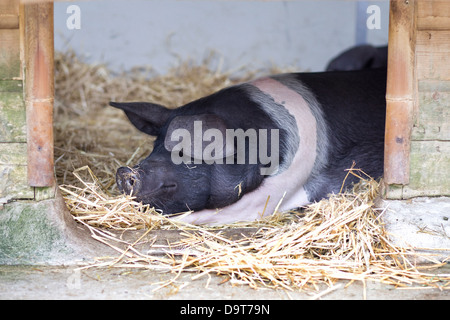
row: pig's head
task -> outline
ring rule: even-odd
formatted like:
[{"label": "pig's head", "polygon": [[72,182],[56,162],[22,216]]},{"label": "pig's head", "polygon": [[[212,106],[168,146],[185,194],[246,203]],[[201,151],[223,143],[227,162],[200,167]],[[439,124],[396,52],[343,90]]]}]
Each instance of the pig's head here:
[{"label": "pig's head", "polygon": [[226,132],[229,128],[246,130],[258,124],[258,128],[272,129],[276,127],[269,117],[252,101],[242,96],[242,92],[238,92],[240,99],[236,99],[236,95],[223,93],[222,96],[210,96],[176,109],[169,109],[157,104],[140,102],[124,103],[110,102],[111,106],[122,109],[132,124],[138,129],[150,135],[157,136],[153,150],[150,155],[133,168],[122,167],[117,170],[116,181],[120,191],[135,196],[137,200],[161,210],[166,214],[195,210],[221,208],[236,202],[244,194],[257,188],[266,176],[261,173],[260,169],[269,166],[258,161],[251,161],[248,151],[245,159],[238,164],[237,153],[234,143],[226,143]]}]

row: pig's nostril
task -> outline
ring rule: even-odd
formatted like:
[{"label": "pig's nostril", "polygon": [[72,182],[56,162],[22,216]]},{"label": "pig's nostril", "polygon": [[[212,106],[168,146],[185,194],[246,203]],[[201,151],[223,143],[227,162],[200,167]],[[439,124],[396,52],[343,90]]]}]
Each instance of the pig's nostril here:
[{"label": "pig's nostril", "polygon": [[128,190],[132,191],[132,190],[135,185],[135,177],[133,176],[129,176],[126,180],[126,185],[128,189]]},{"label": "pig's nostril", "polygon": [[138,174],[136,171],[130,168],[126,167],[122,167],[117,170],[116,176],[116,180],[118,187],[121,192],[135,194],[138,190],[140,186]]}]

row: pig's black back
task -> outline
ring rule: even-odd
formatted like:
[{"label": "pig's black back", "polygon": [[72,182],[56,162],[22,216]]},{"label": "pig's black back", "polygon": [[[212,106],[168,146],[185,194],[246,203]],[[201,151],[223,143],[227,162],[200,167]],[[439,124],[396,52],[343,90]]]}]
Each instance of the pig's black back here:
[{"label": "pig's black back", "polygon": [[[386,104],[385,98],[386,86],[386,69],[381,69],[371,70],[344,72],[310,73],[302,73],[295,76],[312,91],[321,106],[328,131],[328,148],[327,164],[319,176],[312,177],[305,187],[311,200],[319,200],[332,192],[338,192],[347,172],[344,170],[351,167],[353,161],[357,162],[355,168],[361,169],[369,175],[375,178],[381,177],[383,173],[384,145]],[[351,174],[346,181],[347,186],[352,182],[358,181]]]}]

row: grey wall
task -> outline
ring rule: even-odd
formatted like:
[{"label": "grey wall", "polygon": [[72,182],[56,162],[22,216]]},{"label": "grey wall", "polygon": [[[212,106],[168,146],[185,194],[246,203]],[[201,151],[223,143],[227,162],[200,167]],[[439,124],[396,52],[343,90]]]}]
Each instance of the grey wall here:
[{"label": "grey wall", "polygon": [[[165,72],[169,67],[177,65],[179,59],[191,58],[200,62],[212,49],[223,57],[224,67],[228,69],[244,66],[253,69],[268,67],[271,63],[281,66],[296,66],[301,70],[322,71],[329,59],[343,50],[358,43],[366,42],[378,45],[386,44],[388,37],[388,17],[389,1],[345,1],[341,0],[325,1],[244,1],[194,0],[116,0],[100,1],[63,2],[55,2],[55,46],[57,50],[63,50],[69,47],[86,56],[92,62],[106,62],[116,70],[129,68],[136,65],[151,65],[157,72]],[[370,15],[365,12],[367,6],[377,4],[381,10],[381,29],[369,30],[364,23]],[[65,22],[72,15],[66,12],[67,8],[74,4],[80,8],[80,29],[69,30]]]}]

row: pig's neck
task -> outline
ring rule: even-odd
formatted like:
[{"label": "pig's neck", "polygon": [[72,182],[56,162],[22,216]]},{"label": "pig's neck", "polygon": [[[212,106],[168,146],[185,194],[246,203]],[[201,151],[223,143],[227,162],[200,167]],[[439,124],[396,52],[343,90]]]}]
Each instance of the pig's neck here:
[{"label": "pig's neck", "polygon": [[252,221],[267,215],[273,214],[275,210],[284,211],[310,203],[304,187],[315,165],[317,151],[317,128],[316,119],[307,103],[299,93],[272,78],[262,78],[249,83],[270,96],[278,104],[284,106],[295,119],[300,139],[299,147],[287,169],[273,176],[268,176],[258,188],[253,191],[242,196],[240,200],[224,208],[215,210],[209,209],[196,212],[184,217],[182,220],[190,223],[214,225],[230,223],[240,221]]}]

